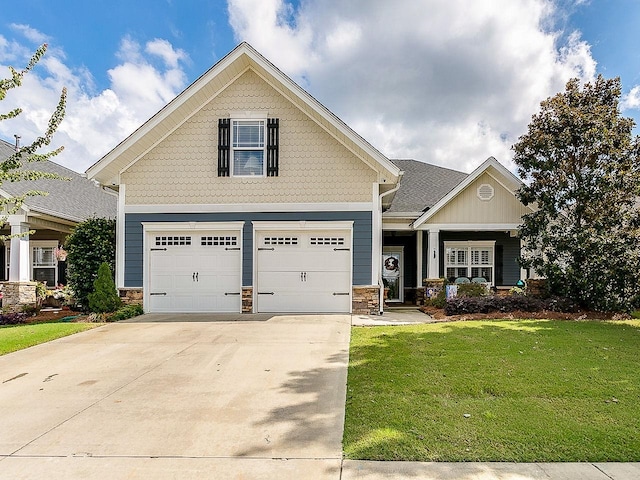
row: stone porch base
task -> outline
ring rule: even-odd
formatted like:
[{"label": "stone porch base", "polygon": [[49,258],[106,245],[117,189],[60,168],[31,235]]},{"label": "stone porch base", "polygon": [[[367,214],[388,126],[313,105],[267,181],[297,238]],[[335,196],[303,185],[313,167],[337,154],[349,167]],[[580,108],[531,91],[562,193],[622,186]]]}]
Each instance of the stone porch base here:
[{"label": "stone porch base", "polygon": [[352,289],[352,313],[355,314],[378,315],[380,312],[380,306],[379,297],[380,293],[379,286],[375,285],[371,285],[367,286],[354,286]]},{"label": "stone porch base", "polygon": [[36,282],[4,282],[2,292],[2,307],[10,311],[20,311],[24,305],[36,305]]},{"label": "stone porch base", "polygon": [[119,294],[120,298],[123,304],[127,305],[134,304],[143,304],[143,292],[142,288],[119,288]]}]

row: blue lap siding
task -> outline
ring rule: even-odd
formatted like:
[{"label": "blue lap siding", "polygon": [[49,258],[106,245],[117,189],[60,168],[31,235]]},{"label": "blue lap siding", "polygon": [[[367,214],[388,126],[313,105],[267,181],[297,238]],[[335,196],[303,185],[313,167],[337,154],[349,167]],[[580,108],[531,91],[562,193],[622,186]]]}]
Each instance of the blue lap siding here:
[{"label": "blue lap siding", "polygon": [[266,213],[199,213],[177,214],[125,214],[125,287],[143,287],[143,231],[142,222],[233,222],[244,221],[243,240],[243,267],[242,277],[244,286],[251,286],[253,279],[253,221],[353,221],[353,285],[369,285],[373,283],[371,277],[372,265],[371,261],[372,243],[372,212],[302,212]]}]

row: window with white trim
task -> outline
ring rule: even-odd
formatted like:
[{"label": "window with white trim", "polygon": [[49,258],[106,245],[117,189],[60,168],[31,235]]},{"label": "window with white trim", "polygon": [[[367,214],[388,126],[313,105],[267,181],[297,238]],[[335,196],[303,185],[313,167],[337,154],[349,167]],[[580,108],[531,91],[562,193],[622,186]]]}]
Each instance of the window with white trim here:
[{"label": "window with white trim", "polygon": [[493,285],[495,268],[494,261],[495,241],[470,241],[466,242],[444,242],[445,254],[445,271],[447,279],[452,282],[458,278],[465,277],[472,281],[481,281],[481,279]]},{"label": "window with white trim", "polygon": [[265,176],[265,120],[232,120],[232,130],[231,134],[232,140],[231,149],[232,153],[231,157],[232,171],[232,176]]},{"label": "window with white trim", "polygon": [[[30,242],[30,279],[33,281],[46,282],[48,287],[53,288],[57,285],[58,279],[58,260],[56,256],[56,250],[58,246],[58,241],[47,241],[38,240]],[[11,254],[10,241],[5,242],[6,278],[9,279],[10,262]]]}]

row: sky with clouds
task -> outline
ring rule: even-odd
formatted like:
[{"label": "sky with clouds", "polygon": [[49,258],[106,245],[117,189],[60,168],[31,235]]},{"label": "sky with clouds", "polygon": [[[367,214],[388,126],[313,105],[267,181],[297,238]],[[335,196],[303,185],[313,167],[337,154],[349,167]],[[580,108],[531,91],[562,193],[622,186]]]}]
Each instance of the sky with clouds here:
[{"label": "sky with clouds", "polygon": [[16,133],[27,143],[43,132],[64,85],[68,90],[67,113],[52,146],[65,145],[65,151],[54,160],[79,172],[87,169],[242,41],[247,41],[389,158],[411,158],[469,172],[491,155],[512,169],[511,146],[523,132],[542,100],[564,89],[567,80],[576,76],[587,82],[600,72],[606,77],[620,76],[623,84],[622,113],[640,120],[640,52],[637,48],[637,27],[640,23],[640,2],[633,0],[387,0],[113,0],[106,5],[84,0],[22,0],[15,8],[4,9],[0,24],[0,76],[7,77],[10,65],[20,69],[39,45],[48,42],[48,52],[19,89],[12,90],[0,105],[0,113],[20,105],[24,113],[16,119],[0,122],[0,138],[12,142]]}]

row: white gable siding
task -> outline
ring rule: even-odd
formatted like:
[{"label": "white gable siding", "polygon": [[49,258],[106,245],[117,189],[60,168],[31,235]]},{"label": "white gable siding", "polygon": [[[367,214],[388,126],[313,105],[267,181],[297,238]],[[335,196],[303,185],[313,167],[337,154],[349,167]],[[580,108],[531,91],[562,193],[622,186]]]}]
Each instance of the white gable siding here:
[{"label": "white gable siding", "polygon": [[[513,194],[506,189],[492,176],[485,172],[481,175],[457,196],[426,222],[426,224],[486,224],[520,224],[522,215],[530,213],[530,209],[521,204]],[[483,201],[478,198],[477,191],[478,187],[484,184],[492,185],[495,194],[490,201]]]},{"label": "white gable siding", "polygon": [[[252,70],[248,70],[234,82],[123,173],[121,180],[126,186],[126,204],[132,205],[278,203],[371,202],[372,183],[377,181],[377,174],[321,128]],[[279,176],[262,178],[217,177],[218,118],[229,118],[230,111],[268,111],[269,117],[280,118]]]}]

